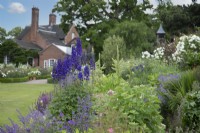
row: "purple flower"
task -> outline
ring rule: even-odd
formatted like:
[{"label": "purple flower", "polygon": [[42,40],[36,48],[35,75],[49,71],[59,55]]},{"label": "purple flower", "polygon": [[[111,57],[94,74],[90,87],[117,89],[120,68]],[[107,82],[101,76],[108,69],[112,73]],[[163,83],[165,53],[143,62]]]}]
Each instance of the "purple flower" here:
[{"label": "purple flower", "polygon": [[83,80],[83,76],[82,72],[79,72],[78,77],[80,80]]},{"label": "purple flower", "polygon": [[60,117],[63,118],[64,116],[64,115],[61,111],[60,113]]},{"label": "purple flower", "polygon": [[82,55],[82,47],[80,38],[77,38],[76,41],[77,41],[76,48],[77,54],[80,58]]},{"label": "purple flower", "polygon": [[77,124],[74,122],[76,121],[71,120],[70,121],[69,119],[68,124],[73,125]]},{"label": "purple flower", "polygon": [[86,80],[89,80],[90,72],[89,68],[90,67],[86,66],[84,68],[84,75]]},{"label": "purple flower", "polygon": [[40,95],[36,103],[36,109],[42,113],[43,115],[45,111],[47,107],[47,106],[51,100],[51,94],[46,93],[42,93],[41,97]]}]

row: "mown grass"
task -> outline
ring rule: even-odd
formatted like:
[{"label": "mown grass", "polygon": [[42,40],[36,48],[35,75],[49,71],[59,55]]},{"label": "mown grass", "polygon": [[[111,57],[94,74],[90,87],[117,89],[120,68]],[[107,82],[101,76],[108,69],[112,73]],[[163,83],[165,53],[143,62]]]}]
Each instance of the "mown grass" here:
[{"label": "mown grass", "polygon": [[49,92],[53,90],[53,85],[47,84],[28,84],[12,83],[8,84],[0,83],[0,125],[9,124],[10,122],[8,118],[10,118],[16,122],[19,122],[18,118],[18,114],[16,111],[17,108],[23,115],[26,115],[28,112],[30,107],[33,107],[35,102],[40,94],[43,92]]}]

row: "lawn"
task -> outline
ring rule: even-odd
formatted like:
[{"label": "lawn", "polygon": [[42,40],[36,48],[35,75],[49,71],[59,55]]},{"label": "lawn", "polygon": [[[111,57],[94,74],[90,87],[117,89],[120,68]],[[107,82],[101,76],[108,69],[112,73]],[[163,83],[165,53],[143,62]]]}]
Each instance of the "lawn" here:
[{"label": "lawn", "polygon": [[8,118],[10,118],[16,122],[18,121],[18,114],[16,111],[16,109],[20,110],[20,112],[24,115],[29,112],[29,107],[33,107],[33,105],[37,99],[39,95],[43,92],[48,92],[53,90],[53,85],[47,84],[22,84],[18,83],[6,84],[0,83],[0,125],[7,124],[9,124],[10,123]]}]

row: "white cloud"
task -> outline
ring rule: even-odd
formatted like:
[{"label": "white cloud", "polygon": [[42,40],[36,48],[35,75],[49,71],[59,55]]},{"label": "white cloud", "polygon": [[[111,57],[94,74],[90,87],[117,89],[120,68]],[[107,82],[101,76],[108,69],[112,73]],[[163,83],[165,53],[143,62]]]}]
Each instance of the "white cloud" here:
[{"label": "white cloud", "polygon": [[21,3],[17,2],[14,2],[9,5],[9,10],[7,10],[11,13],[19,13],[20,14],[25,12],[26,11],[24,7]]},{"label": "white cloud", "polygon": [[3,5],[0,4],[0,10],[4,8]]}]

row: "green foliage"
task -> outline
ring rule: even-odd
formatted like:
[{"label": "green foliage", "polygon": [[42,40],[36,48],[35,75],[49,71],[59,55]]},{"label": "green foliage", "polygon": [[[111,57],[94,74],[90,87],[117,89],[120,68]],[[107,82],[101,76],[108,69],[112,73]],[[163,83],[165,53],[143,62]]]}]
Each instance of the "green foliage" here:
[{"label": "green foliage", "polygon": [[70,25],[78,20],[77,26],[79,33],[82,38],[82,40],[86,40],[86,38],[87,38],[91,39],[88,41],[84,41],[83,44],[93,44],[95,49],[96,57],[102,50],[103,39],[107,38],[107,33],[109,33],[109,30],[116,26],[115,25],[115,24],[122,21],[127,20],[149,21],[148,19],[148,15],[143,12],[147,9],[150,9],[152,6],[148,0],[142,1],[144,2],[139,3],[135,0],[126,1],[126,0],[115,1],[95,0],[86,1],[82,0],[77,1],[71,0],[61,0],[57,2],[57,3],[54,7],[53,12],[57,12],[61,14],[62,14],[61,22],[61,26],[65,31],[66,33],[69,29]]},{"label": "green foliage", "polygon": [[185,10],[183,6],[178,6],[180,5],[175,6],[170,3],[166,3],[168,4],[163,4],[158,6],[157,8],[157,12],[159,20],[162,22],[163,22],[164,29],[166,29],[166,31],[173,35],[179,35],[181,33],[188,33],[189,30],[187,30],[191,27],[190,22],[190,17],[189,13]]},{"label": "green foliage", "polygon": [[0,28],[0,46],[6,39],[7,34],[5,29],[1,27]]},{"label": "green foliage", "polygon": [[37,57],[38,55],[38,51],[34,50],[26,50],[20,47],[19,46],[19,45],[12,40],[7,40],[3,42],[1,46],[0,44],[0,63],[3,63],[4,61],[4,56],[8,55],[6,56],[10,59],[9,61],[16,64],[17,67],[20,63],[25,64],[27,63],[27,57]]},{"label": "green foliage", "polygon": [[12,83],[25,82],[29,80],[29,78],[27,77],[23,77],[21,78],[0,78],[0,82],[3,83]]},{"label": "green foliage", "polygon": [[125,44],[126,44],[126,48],[128,49],[130,53],[133,53],[138,56],[143,51],[148,50],[152,50],[154,44],[156,40],[156,35],[151,33],[155,31],[152,31],[144,22],[130,21],[123,21],[125,22],[118,23],[114,28],[110,30],[109,35],[116,35],[121,37],[124,38]]},{"label": "green foliage", "polygon": [[75,83],[64,88],[62,88],[55,90],[55,93],[52,101],[49,107],[51,114],[58,119],[59,119],[60,116],[59,116],[61,112],[64,114],[64,119],[67,121],[72,119],[72,114],[73,112],[76,113],[78,104],[78,97],[82,98],[86,96],[88,93],[86,88],[77,81],[77,83]]},{"label": "green foliage", "polygon": [[199,128],[196,124],[199,120],[198,116],[196,117],[197,114],[193,113],[199,109],[196,105],[199,101],[198,96],[198,92],[200,89],[199,85],[199,81],[195,81],[198,79],[195,75],[195,74],[197,70],[190,70],[188,71],[182,72],[180,77],[178,80],[170,81],[164,84],[164,89],[167,91],[161,91],[160,93],[164,98],[166,101],[162,105],[163,115],[165,118],[167,123],[167,119],[168,121],[167,126],[169,126],[173,131],[177,127],[182,127],[183,131],[191,130]]},{"label": "green foliage", "polygon": [[[112,59],[116,59],[118,55],[120,60],[121,58],[126,57],[126,49],[123,38],[121,38],[117,36],[113,35],[115,36],[109,37],[104,41],[104,42],[102,54],[102,58],[103,64],[105,64],[106,69],[105,70],[106,73],[112,72]],[[117,46],[119,50],[119,54],[117,54]]]},{"label": "green foliage", "polygon": [[13,38],[17,38],[22,31],[23,29],[20,27],[16,27],[14,28],[8,32],[8,35],[12,37]]},{"label": "green foliage", "polygon": [[121,87],[123,86],[118,87],[115,93],[117,94],[113,95],[111,106],[118,111],[123,114],[122,121],[123,123],[123,119],[127,118],[129,128],[131,129],[132,126],[136,126],[140,127],[143,131],[144,132],[164,132],[164,125],[162,125],[162,118],[159,111],[160,106],[159,105],[160,102],[158,98],[156,93],[155,88],[151,87],[147,85],[142,85],[138,86],[135,86],[131,88],[132,87],[127,86]]},{"label": "green foliage", "polygon": [[200,131],[200,125],[199,127],[200,119],[200,106],[199,108],[200,102],[200,89],[199,87],[197,91],[193,91],[187,94],[187,95],[185,99],[185,101],[182,106],[183,110],[182,112],[183,112],[182,116],[183,120],[183,125],[184,129],[188,129],[187,128],[191,131],[198,132]]},{"label": "green foliage", "polygon": [[47,83],[52,84],[53,82],[53,78],[47,78]]}]

